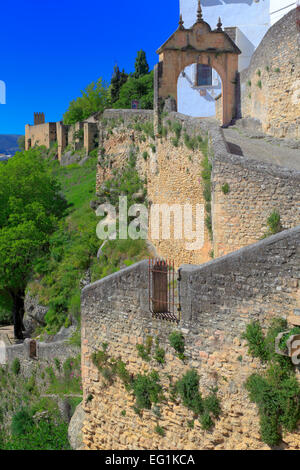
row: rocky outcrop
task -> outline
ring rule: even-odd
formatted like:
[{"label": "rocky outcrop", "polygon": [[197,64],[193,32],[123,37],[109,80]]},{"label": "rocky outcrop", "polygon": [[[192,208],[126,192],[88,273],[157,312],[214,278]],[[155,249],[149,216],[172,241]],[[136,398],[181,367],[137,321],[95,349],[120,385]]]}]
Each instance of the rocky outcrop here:
[{"label": "rocky outcrop", "polygon": [[38,326],[45,326],[45,316],[49,309],[49,307],[41,305],[38,296],[31,295],[30,291],[27,291],[24,302],[25,311],[24,318],[24,325],[27,333],[32,334]]},{"label": "rocky outcrop", "polygon": [[85,415],[84,411],[82,407],[82,403],[80,403],[76,408],[76,409],[73,415],[69,424],[68,433],[68,435],[71,447],[75,450],[79,450],[83,448],[82,433],[82,429]]}]

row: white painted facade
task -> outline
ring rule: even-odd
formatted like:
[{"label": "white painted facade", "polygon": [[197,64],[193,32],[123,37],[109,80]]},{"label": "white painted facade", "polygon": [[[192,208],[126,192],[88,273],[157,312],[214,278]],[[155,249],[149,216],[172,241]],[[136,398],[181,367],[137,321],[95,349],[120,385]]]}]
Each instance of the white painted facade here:
[{"label": "white painted facade", "polygon": [[[230,27],[235,27],[235,41],[242,53],[239,57],[239,72],[248,66],[253,53],[270,27],[292,9],[296,7],[297,0],[201,0],[203,19],[210,25],[212,29],[215,29],[220,16],[223,29]],[[181,74],[178,81],[178,111],[187,115],[206,117],[215,115],[215,102],[214,97],[221,93],[221,81],[219,76],[213,71],[214,77],[218,76],[218,84],[214,83],[211,87],[194,87],[195,82],[196,64],[188,67],[184,70],[185,78]],[[196,22],[198,4],[198,0],[180,0],[180,11],[183,17],[184,27],[189,28]]]}]

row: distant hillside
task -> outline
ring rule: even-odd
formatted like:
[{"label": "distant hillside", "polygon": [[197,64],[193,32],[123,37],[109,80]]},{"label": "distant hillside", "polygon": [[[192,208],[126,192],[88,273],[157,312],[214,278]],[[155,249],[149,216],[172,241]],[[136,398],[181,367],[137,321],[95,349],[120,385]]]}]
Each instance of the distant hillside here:
[{"label": "distant hillside", "polygon": [[21,135],[1,135],[0,133],[0,154],[13,155],[19,150],[18,143],[18,139]]}]

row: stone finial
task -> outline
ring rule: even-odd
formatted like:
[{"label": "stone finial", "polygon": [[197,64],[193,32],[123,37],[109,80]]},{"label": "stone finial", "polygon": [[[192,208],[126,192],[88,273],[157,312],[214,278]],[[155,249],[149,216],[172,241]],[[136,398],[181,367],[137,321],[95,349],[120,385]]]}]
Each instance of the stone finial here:
[{"label": "stone finial", "polygon": [[198,0],[198,4],[197,17],[197,22],[202,22],[203,20],[202,11],[201,2],[202,1]]},{"label": "stone finial", "polygon": [[183,19],[182,14],[180,14],[179,27],[180,30],[186,29],[184,27],[184,23]]},{"label": "stone finial", "polygon": [[222,31],[222,25],[221,18],[219,17],[217,25],[217,31]]}]

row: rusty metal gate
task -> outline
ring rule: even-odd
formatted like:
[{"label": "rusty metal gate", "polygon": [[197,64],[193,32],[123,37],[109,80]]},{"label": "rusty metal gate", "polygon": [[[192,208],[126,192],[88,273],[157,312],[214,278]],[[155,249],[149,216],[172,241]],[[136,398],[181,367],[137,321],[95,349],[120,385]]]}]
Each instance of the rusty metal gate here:
[{"label": "rusty metal gate", "polygon": [[37,347],[36,340],[30,340],[29,349],[29,356],[32,360],[33,359],[37,357]]},{"label": "rusty metal gate", "polygon": [[154,318],[156,318],[173,322],[179,322],[180,319],[177,313],[179,311],[175,286],[177,280],[175,280],[175,274],[174,261],[160,259],[156,258],[152,259],[150,257],[149,262],[148,276],[149,284],[149,308]]}]

